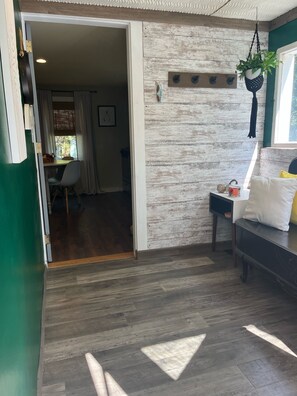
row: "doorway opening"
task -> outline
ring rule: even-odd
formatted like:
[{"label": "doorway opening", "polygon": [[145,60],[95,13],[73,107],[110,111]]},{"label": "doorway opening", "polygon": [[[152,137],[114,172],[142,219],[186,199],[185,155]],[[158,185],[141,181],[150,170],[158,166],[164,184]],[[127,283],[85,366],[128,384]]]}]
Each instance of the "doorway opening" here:
[{"label": "doorway opening", "polygon": [[[52,266],[66,265],[68,261],[74,263],[100,261],[100,258],[117,258],[133,256],[133,232],[131,187],[129,106],[127,68],[126,29],[96,26],[30,21],[30,23],[41,138],[47,193],[49,226],[52,252]],[[81,198],[81,206],[76,200],[75,195],[69,195],[69,213],[67,213],[63,188],[53,204],[49,179],[63,177],[63,166],[54,166],[60,161],[71,161],[78,159],[81,164],[81,175],[76,187]],[[38,58],[46,59],[46,63],[35,63]]]}]

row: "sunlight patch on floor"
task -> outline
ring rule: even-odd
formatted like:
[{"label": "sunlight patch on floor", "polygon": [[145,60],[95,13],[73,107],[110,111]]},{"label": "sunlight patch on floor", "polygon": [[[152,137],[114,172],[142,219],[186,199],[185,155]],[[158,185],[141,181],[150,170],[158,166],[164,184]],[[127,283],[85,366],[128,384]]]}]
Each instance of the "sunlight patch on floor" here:
[{"label": "sunlight patch on floor", "polygon": [[86,359],[97,394],[97,396],[128,396],[120,386],[108,372],[104,372],[103,368],[90,352],[85,355]]},{"label": "sunlight patch on floor", "polygon": [[257,327],[253,325],[250,325],[246,326],[242,326],[245,328],[250,332],[270,343],[282,350],[295,357],[297,357],[297,355],[288,347],[278,338],[275,336],[265,332],[257,328]]},{"label": "sunlight patch on floor", "polygon": [[207,334],[202,334],[202,335],[190,337],[149,346],[141,348],[141,351],[159,367],[163,371],[174,380],[178,380],[180,376],[187,366],[196,352],[197,352],[205,338]]}]

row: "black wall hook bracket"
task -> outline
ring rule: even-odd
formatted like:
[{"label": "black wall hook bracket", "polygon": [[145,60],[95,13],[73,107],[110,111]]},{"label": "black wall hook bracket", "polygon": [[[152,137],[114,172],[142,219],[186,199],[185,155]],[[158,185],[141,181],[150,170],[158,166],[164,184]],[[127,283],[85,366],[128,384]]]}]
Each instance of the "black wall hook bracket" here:
[{"label": "black wall hook bracket", "polygon": [[172,72],[168,72],[168,87],[191,88],[220,88],[237,89],[237,73],[232,74],[208,73],[204,73]]}]

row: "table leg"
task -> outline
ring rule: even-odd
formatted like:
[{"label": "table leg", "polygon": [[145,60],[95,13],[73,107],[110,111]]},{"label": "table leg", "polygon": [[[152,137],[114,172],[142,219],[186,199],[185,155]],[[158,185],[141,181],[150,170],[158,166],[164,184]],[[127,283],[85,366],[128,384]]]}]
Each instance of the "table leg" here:
[{"label": "table leg", "polygon": [[237,267],[237,263],[236,248],[236,227],[235,223],[231,223],[232,225],[232,251],[233,257],[234,267]]},{"label": "table leg", "polygon": [[217,225],[217,220],[218,216],[215,214],[213,214],[213,220],[212,237],[212,251],[215,251],[216,245],[216,241]]},{"label": "table leg", "polygon": [[240,277],[242,281],[242,282],[246,283],[248,279],[249,265],[243,257],[242,260],[242,275]]}]

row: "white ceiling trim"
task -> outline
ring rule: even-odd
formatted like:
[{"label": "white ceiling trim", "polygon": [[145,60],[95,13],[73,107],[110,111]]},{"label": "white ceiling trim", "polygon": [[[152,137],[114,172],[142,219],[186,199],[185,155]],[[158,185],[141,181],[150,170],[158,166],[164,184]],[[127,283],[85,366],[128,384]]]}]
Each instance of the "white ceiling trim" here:
[{"label": "white ceiling trim", "polygon": [[63,3],[112,7],[116,7],[136,9],[159,11],[176,12],[189,14],[204,15],[208,16],[212,15],[219,17],[252,20],[256,20],[257,8],[258,10],[258,20],[263,21],[270,21],[287,12],[295,8],[297,4],[297,0],[284,0],[280,1],[272,0],[246,0],[244,1],[226,0],[144,0],[38,0],[41,1],[53,1],[59,3]]},{"label": "white ceiling trim", "polygon": [[[54,0],[55,2],[66,3],[70,3],[101,6],[116,7],[150,10],[176,12],[198,14],[209,15],[214,12],[220,7],[226,3],[226,0],[210,0],[206,2],[198,2],[191,0],[123,0]],[[50,0],[40,0],[43,1],[52,1]]]}]

